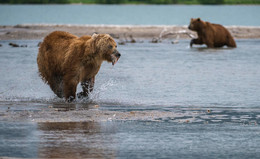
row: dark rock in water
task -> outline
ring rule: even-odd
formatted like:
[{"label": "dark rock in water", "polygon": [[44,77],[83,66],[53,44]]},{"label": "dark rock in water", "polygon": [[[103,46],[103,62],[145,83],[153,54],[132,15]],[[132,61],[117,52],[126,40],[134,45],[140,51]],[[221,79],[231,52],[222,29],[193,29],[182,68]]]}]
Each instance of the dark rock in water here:
[{"label": "dark rock in water", "polygon": [[178,44],[180,42],[177,40],[170,42],[173,44]]},{"label": "dark rock in water", "polygon": [[130,36],[129,36],[131,40],[130,39],[130,43],[136,43],[136,41],[131,34]]},{"label": "dark rock in water", "polygon": [[15,28],[19,28],[30,29],[31,27],[32,26],[23,25],[19,24],[12,27]]},{"label": "dark rock in water", "polygon": [[161,42],[159,39],[155,38],[153,38],[151,42],[153,43],[157,43]]},{"label": "dark rock in water", "polygon": [[125,45],[125,41],[119,41],[118,44],[121,45]]},{"label": "dark rock in water", "polygon": [[110,34],[110,36],[116,39],[119,39],[120,38],[119,35],[115,34],[111,33],[113,34]]},{"label": "dark rock in water", "polygon": [[10,46],[15,47],[27,47],[27,45],[23,44],[24,45],[20,45],[13,43],[9,43]]},{"label": "dark rock in water", "polygon": [[15,47],[19,47],[19,45],[14,43],[9,43],[10,46]]},{"label": "dark rock in water", "polygon": [[0,44],[0,47],[2,47],[2,44]]},{"label": "dark rock in water", "polygon": [[132,43],[136,43],[136,41],[131,34],[130,37],[129,35],[130,41],[128,42]]}]

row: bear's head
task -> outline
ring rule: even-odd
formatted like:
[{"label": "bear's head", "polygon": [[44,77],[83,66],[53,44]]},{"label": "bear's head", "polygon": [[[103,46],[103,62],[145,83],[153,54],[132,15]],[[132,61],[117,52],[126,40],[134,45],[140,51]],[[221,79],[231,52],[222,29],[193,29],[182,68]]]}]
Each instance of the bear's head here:
[{"label": "bear's head", "polygon": [[117,50],[117,45],[113,38],[110,35],[106,34],[93,34],[91,37],[91,39],[93,39],[96,50],[96,53],[100,54],[100,55],[103,61],[104,60],[110,62],[112,62],[112,65],[116,64],[116,63],[119,59],[121,55]]},{"label": "bear's head", "polygon": [[205,21],[203,21],[199,18],[195,19],[191,18],[190,25],[189,23],[188,29],[195,31],[197,31],[201,30],[202,27],[203,29],[204,22]]}]

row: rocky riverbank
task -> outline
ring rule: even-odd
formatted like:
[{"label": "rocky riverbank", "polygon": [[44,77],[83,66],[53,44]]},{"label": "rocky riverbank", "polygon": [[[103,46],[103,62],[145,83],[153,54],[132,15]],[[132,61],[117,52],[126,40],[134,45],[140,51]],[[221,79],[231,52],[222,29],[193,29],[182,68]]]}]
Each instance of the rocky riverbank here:
[{"label": "rocky riverbank", "polygon": [[[94,33],[106,33],[111,34],[114,38],[119,39],[126,41],[132,41],[136,39],[153,39],[155,40],[167,38],[173,38],[188,39],[196,35],[196,33],[192,31],[188,30],[187,26],[150,26],[128,25],[44,25],[41,24],[37,25],[26,25],[4,26],[0,26],[0,40],[16,40],[25,39],[23,40],[30,39],[42,39],[48,34],[53,31],[60,30],[69,32],[78,36],[86,35],[90,35]],[[227,26],[227,28],[231,33],[235,39],[249,39],[260,38],[260,27],[231,26]]]}]

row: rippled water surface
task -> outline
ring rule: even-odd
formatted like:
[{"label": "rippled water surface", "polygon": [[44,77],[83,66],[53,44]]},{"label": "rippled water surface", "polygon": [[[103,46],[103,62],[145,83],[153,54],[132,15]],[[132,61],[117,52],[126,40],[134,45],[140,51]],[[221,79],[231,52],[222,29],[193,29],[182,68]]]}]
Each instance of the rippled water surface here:
[{"label": "rippled water surface", "polygon": [[[189,48],[189,42],[185,40],[175,45],[166,40],[162,43],[154,44],[147,41],[140,43],[120,45],[118,50],[123,54],[119,62],[113,67],[110,63],[104,62],[96,78],[95,90],[91,95],[91,99],[98,103],[122,105],[165,106],[181,105],[212,106],[222,107],[229,106],[251,108],[259,106],[260,100],[260,85],[259,81],[260,77],[260,67],[259,40],[237,40],[238,48],[234,49],[225,48],[217,49],[208,49],[203,46],[199,47]],[[46,84],[44,84],[38,75],[36,60],[38,48],[37,45],[39,41],[11,41],[23,45],[29,46],[14,48],[8,45],[9,41],[2,41],[2,46],[0,49],[0,77],[1,75],[0,84],[1,88],[0,101],[30,101],[43,102],[62,101],[57,98]]]},{"label": "rippled water surface", "polygon": [[[1,41],[0,54],[0,120],[0,156],[19,157],[38,157],[113,158],[170,158],[174,157],[179,158],[260,158],[259,142],[260,128],[260,68],[260,40],[245,40],[237,40],[238,48],[234,49],[225,48],[217,49],[208,49],[204,46],[189,48],[189,40],[182,40],[177,44],[171,44],[171,40],[166,40],[161,43],[154,44],[147,41],[131,44],[119,45],[118,49],[122,55],[119,61],[113,68],[111,64],[105,62],[97,76],[95,88],[89,100],[78,100],[68,107],[63,100],[56,97],[47,85],[43,83],[38,75],[36,61],[38,41]],[[87,117],[81,113],[91,111],[108,116],[107,120],[90,122],[77,122]],[[49,114],[44,118],[59,117],[59,122],[40,122],[34,122],[39,115],[43,119],[45,114]],[[12,48],[8,43],[13,42],[27,47]],[[62,122],[63,118],[68,121],[68,115],[71,122]],[[59,111],[54,112],[49,109],[53,107]],[[24,115],[26,119],[17,123],[17,119],[24,119]],[[98,108],[94,107],[89,105],[98,105]]]},{"label": "rippled water surface", "polygon": [[106,122],[97,123],[93,122],[83,123],[6,123],[0,123],[0,134],[2,138],[0,141],[0,156],[7,156],[33,158],[37,157],[42,158],[141,158],[228,158],[240,159],[247,158],[260,158],[259,145],[259,127],[253,126],[231,125],[203,125],[181,124],[174,124],[167,122],[131,122]]}]

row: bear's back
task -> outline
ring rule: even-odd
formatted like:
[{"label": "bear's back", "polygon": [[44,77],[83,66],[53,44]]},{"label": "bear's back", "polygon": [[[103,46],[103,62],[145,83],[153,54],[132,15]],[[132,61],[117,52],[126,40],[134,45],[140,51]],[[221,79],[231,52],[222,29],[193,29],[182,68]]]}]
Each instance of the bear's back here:
[{"label": "bear's back", "polygon": [[37,57],[37,61],[40,74],[43,78],[45,80],[49,82],[53,75],[54,76],[58,76],[62,75],[62,63],[64,62],[64,58],[66,53],[66,51],[68,51],[70,44],[78,38],[78,37],[66,32],[60,31],[54,31],[44,38],[44,40],[41,44],[39,50],[38,56]]},{"label": "bear's back", "polygon": [[40,47],[43,47],[46,53],[56,53],[61,51],[62,50],[67,50],[69,46],[74,40],[78,38],[78,37],[66,32],[60,31],[55,31],[46,36],[46,37]]},{"label": "bear's back", "polygon": [[61,31],[55,31],[46,36],[39,49],[39,53],[38,56],[39,58],[43,57],[42,61],[45,61],[49,63],[48,65],[55,65],[53,66],[49,66],[53,68],[59,69],[59,66],[61,66],[64,60],[65,55],[66,53],[69,49],[69,47],[78,37],[69,33]]},{"label": "bear's back", "polygon": [[233,38],[228,30],[223,26],[219,24],[212,24],[212,25],[214,32],[214,44],[215,42],[214,46],[217,47],[221,47],[225,45],[228,45],[231,40],[233,44],[234,43],[233,45],[235,46],[236,45],[233,39]]}]

